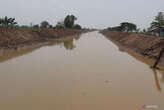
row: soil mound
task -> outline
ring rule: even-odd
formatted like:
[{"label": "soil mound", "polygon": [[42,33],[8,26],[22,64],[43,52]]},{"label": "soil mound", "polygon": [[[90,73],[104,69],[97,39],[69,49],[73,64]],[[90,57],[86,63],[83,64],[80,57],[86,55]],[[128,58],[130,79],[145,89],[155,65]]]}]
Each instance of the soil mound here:
[{"label": "soil mound", "polygon": [[[139,34],[133,34],[121,32],[111,31],[103,31],[100,33],[104,34],[104,35],[115,43],[122,47],[133,51],[134,52],[139,53],[139,54],[151,59],[156,60],[159,54],[162,49],[163,47],[164,49],[164,38],[160,37],[153,36],[149,35]],[[160,62],[161,65],[164,66],[164,56],[162,56]]]}]

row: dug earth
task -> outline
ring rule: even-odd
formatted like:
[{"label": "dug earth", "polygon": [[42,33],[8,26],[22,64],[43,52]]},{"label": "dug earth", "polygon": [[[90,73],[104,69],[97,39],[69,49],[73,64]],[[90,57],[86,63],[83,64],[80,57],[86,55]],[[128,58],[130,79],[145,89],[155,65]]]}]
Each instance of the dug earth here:
[{"label": "dug earth", "polygon": [[[118,47],[123,48],[124,50],[132,52],[137,54],[140,55],[144,56],[144,57],[149,59],[153,61],[154,62],[156,61],[161,51],[164,47],[164,38],[160,37],[159,37],[148,35],[141,34],[129,33],[122,32],[112,31],[105,30],[100,32],[101,33],[105,36],[110,40],[115,43]],[[159,64],[159,66],[164,67],[164,53],[163,55],[160,59]]]},{"label": "dug earth", "polygon": [[68,29],[41,29],[36,31],[28,30],[18,29],[14,29],[0,28],[0,54],[3,54],[11,52],[17,50],[29,48],[32,48],[46,44],[47,42],[51,42],[52,41],[61,39],[67,37],[75,35],[78,35],[83,33],[88,32],[88,30],[84,30]]}]

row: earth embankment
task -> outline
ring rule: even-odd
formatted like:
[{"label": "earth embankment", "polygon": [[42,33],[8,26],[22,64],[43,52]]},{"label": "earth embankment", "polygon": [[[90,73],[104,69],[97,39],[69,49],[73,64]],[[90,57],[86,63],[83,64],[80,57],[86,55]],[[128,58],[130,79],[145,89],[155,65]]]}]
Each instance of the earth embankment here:
[{"label": "earth embankment", "polygon": [[[102,34],[106,36],[106,37],[112,41],[121,48],[122,48],[128,51],[134,52],[147,58],[153,61],[156,61],[160,52],[164,47],[164,39],[162,37],[158,37],[150,35],[139,34],[131,33],[120,32],[114,31],[109,31],[105,30],[107,31],[101,31]],[[164,56],[162,56],[159,62],[159,65],[163,67],[164,67]]]},{"label": "earth embankment", "polygon": [[11,50],[16,50],[27,47],[27,48],[31,47],[30,48],[39,44],[39,45],[43,45],[41,44],[48,42],[55,40],[56,40],[67,37],[80,34],[87,32],[88,32],[88,30],[84,30],[68,29],[43,29],[35,31],[30,30],[12,29],[0,28],[0,53],[9,52]]}]

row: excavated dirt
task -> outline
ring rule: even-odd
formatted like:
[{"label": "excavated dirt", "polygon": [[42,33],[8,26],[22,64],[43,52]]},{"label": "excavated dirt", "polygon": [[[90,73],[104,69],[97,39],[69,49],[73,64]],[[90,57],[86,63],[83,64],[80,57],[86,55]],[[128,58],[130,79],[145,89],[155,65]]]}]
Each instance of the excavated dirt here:
[{"label": "excavated dirt", "polygon": [[7,53],[11,51],[9,50],[17,50],[23,48],[30,48],[40,46],[43,44],[46,44],[46,42],[50,42],[51,41],[56,40],[67,37],[79,34],[86,32],[88,32],[88,30],[83,30],[65,29],[59,29],[61,30],[53,29],[44,29],[36,31],[24,30],[16,30],[10,29],[0,28],[0,53]]},{"label": "excavated dirt", "polygon": [[[148,58],[153,61],[157,61],[156,60],[159,54],[162,49],[163,47],[164,49],[164,38],[160,37],[153,36],[149,35],[137,34],[133,34],[121,32],[111,31],[102,31],[101,33],[106,36],[106,37],[112,41],[121,48],[122,48],[128,51],[134,52],[147,58]],[[163,55],[160,60],[159,65],[163,67],[164,67],[164,55]]]}]

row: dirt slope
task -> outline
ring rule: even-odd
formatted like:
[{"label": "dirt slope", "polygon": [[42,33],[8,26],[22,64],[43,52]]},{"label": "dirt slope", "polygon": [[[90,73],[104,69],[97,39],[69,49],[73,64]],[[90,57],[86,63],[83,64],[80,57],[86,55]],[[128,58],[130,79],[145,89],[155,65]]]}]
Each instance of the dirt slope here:
[{"label": "dirt slope", "polygon": [[39,42],[43,42],[52,40],[57,39],[64,37],[71,36],[71,35],[80,34],[84,32],[86,32],[86,30],[80,30],[64,29],[59,30],[55,29],[44,29],[36,31],[20,30],[15,30],[0,28],[0,49],[4,49],[5,47],[5,49],[16,48],[20,46],[21,45],[30,45],[32,43]]},{"label": "dirt slope", "polygon": [[[150,59],[154,61],[156,60],[162,48],[164,48],[164,39],[161,37],[157,37],[149,35],[137,34],[132,34],[120,32],[112,31],[102,31],[101,33],[105,35],[108,38],[118,45],[125,49],[127,49],[134,52],[139,54]],[[163,66],[164,66],[164,57],[163,55],[160,61],[160,65]]]}]

